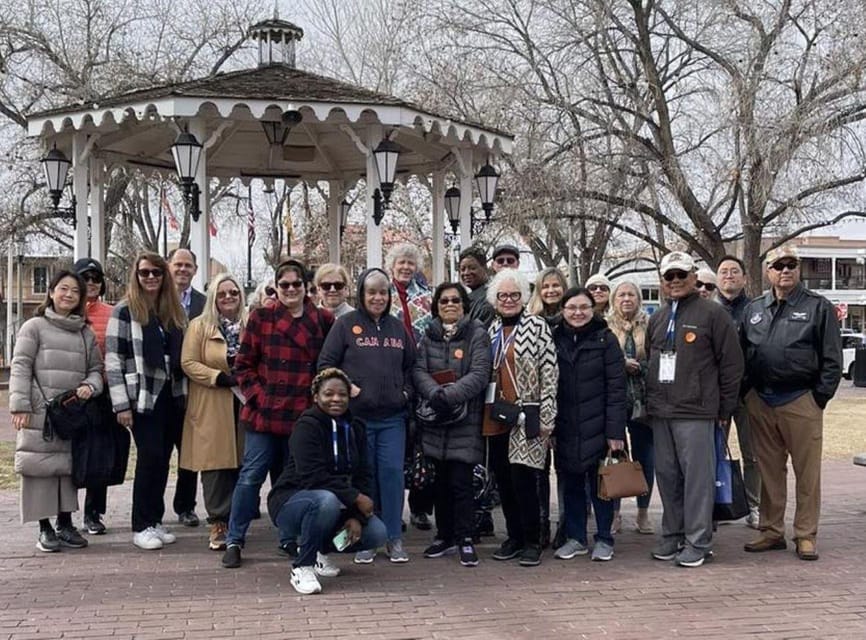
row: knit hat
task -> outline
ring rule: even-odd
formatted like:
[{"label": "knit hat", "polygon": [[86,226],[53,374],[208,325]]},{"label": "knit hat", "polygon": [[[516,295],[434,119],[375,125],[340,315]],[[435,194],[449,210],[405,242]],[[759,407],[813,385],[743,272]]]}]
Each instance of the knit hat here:
[{"label": "knit hat", "polygon": [[106,290],[105,277],[103,268],[100,262],[92,258],[88,257],[80,259],[74,263],[72,269],[77,275],[81,276],[85,273],[91,271],[97,273],[102,279],[100,291],[100,296],[104,295]]},{"label": "knit hat", "polygon": [[608,291],[610,291],[612,287],[612,283],[603,273],[597,273],[590,276],[587,280],[584,285],[588,289],[592,285],[602,285],[607,287]]}]

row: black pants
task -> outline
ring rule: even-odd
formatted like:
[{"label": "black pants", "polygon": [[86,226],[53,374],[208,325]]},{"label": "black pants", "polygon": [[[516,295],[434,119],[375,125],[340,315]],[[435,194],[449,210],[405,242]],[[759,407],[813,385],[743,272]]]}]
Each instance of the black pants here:
[{"label": "black pants", "polygon": [[211,524],[218,522],[228,523],[230,514],[233,493],[239,474],[239,468],[225,469],[202,471],[201,474],[204,503],[207,514],[207,521]]},{"label": "black pants", "polygon": [[135,474],[133,486],[132,528],[135,533],[162,522],[165,509],[164,497],[169,471],[169,463],[174,443],[172,431],[171,414],[174,408],[170,389],[167,385],[157,398],[153,412],[146,414],[135,412],[133,420],[132,433],[137,451]]},{"label": "black pants", "polygon": [[538,545],[540,541],[540,532],[541,510],[539,498],[538,483],[539,470],[520,464],[510,464],[508,458],[509,434],[488,437],[491,467],[496,477],[503,511],[505,518],[508,537],[523,545]]},{"label": "black pants", "polygon": [[[174,512],[179,515],[186,512],[194,511],[196,506],[196,499],[198,476],[197,472],[178,467],[177,480],[173,502]],[[180,456],[185,411],[175,410],[170,415],[172,446],[177,449],[179,462]]]},{"label": "black pants", "polygon": [[456,461],[435,461],[436,475],[433,491],[437,532],[436,538],[448,542],[459,543],[473,535],[474,523],[473,464]]},{"label": "black pants", "polygon": [[107,509],[107,486],[102,486],[96,487],[88,487],[86,490],[84,506],[84,517],[94,517],[104,515]]}]

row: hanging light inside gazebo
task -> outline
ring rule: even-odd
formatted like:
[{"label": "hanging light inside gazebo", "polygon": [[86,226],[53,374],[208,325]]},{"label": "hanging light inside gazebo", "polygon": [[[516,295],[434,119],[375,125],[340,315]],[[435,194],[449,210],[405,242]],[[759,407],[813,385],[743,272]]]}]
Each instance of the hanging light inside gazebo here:
[{"label": "hanging light inside gazebo", "polygon": [[261,124],[270,145],[275,146],[282,146],[291,130],[294,127],[302,121],[303,117],[299,111],[295,110],[289,110],[284,112],[279,120],[262,120]]}]

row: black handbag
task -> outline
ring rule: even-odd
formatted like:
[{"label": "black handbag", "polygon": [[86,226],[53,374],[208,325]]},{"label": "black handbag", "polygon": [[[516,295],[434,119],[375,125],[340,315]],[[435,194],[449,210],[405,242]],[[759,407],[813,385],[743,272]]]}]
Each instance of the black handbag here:
[{"label": "black handbag", "polygon": [[404,469],[404,479],[406,488],[421,491],[432,486],[435,481],[435,465],[432,459],[428,458],[424,453],[420,441],[420,433],[418,439],[413,451],[410,459]]},{"label": "black handbag", "polygon": [[717,498],[721,493],[718,486],[719,482],[730,482],[730,502],[727,501],[727,492],[723,492],[726,496],[724,503],[716,500],[714,504],[713,515],[713,521],[729,521],[738,520],[748,515],[750,511],[742,472],[739,460],[732,459],[727,441],[721,428],[717,426],[715,436],[717,463],[716,468]]},{"label": "black handbag", "polygon": [[125,478],[129,457],[131,442],[129,431],[118,424],[114,415],[109,396],[103,395],[88,402],[92,418],[87,428],[86,436],[72,442],[72,483],[78,488],[101,487],[122,484]]},{"label": "black handbag", "polygon": [[497,398],[490,407],[490,415],[491,419],[504,425],[512,428],[518,426],[521,407],[519,404],[511,402],[502,398]]},{"label": "black handbag", "polygon": [[35,380],[45,403],[46,415],[43,426],[43,440],[52,441],[55,436],[64,440],[75,440],[84,437],[91,418],[88,411],[88,402],[78,398],[74,389],[60,394],[49,401],[45,395],[39,382]]}]

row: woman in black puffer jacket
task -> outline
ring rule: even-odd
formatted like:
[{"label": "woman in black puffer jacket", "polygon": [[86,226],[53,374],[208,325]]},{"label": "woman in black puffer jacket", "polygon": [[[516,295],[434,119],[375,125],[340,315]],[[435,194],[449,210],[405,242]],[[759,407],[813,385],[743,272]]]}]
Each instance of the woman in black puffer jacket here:
[{"label": "woman in black puffer jacket", "polygon": [[424,453],[435,461],[436,475],[434,490],[434,503],[437,534],[433,543],[424,553],[425,557],[438,557],[455,552],[458,544],[461,564],[474,567],[478,562],[472,541],[474,512],[473,489],[473,467],[483,460],[482,416],[485,390],[490,378],[490,341],[482,323],[469,317],[470,301],[464,289],[457,283],[442,283],[434,292],[432,303],[432,320],[419,344],[413,379],[418,396],[428,402],[438,415],[447,416],[454,407],[467,402],[466,418],[450,426],[426,426],[421,433]]},{"label": "woman in black puffer jacket", "polygon": [[626,383],[623,365],[623,355],[618,342],[603,320],[593,315],[593,298],[586,289],[571,288],[563,297],[562,322],[553,330],[560,372],[557,402],[555,461],[558,477],[563,484],[565,503],[565,543],[556,550],[556,558],[567,559],[588,553],[585,483],[589,483],[597,525],[592,560],[610,560],[613,555],[613,538],[611,534],[613,515],[613,502],[600,500],[597,496],[597,467],[609,447],[615,450],[623,448],[626,422]]}]

